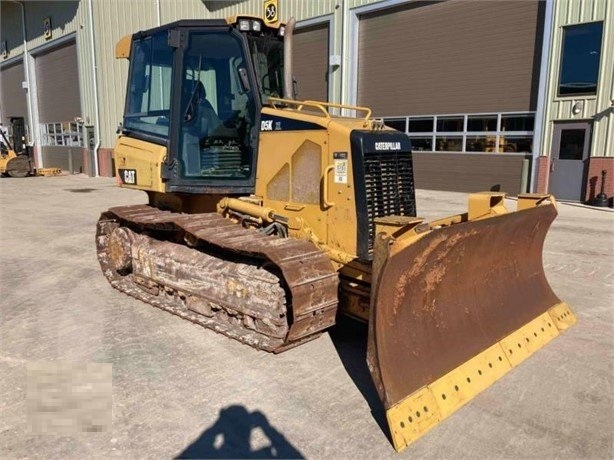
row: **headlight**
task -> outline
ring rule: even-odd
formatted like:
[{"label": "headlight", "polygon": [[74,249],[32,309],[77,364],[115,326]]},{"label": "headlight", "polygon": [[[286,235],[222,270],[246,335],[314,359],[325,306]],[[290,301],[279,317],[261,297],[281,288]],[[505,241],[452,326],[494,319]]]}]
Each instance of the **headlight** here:
[{"label": "headlight", "polygon": [[262,29],[262,25],[260,21],[256,20],[255,20],[253,21],[252,22],[252,30],[258,32],[260,32]]},{"label": "headlight", "polygon": [[279,29],[278,35],[283,37],[285,33],[285,26],[281,26]]},{"label": "headlight", "polygon": [[241,31],[249,31],[250,29],[250,21],[246,19],[240,19],[238,25],[238,29]]}]

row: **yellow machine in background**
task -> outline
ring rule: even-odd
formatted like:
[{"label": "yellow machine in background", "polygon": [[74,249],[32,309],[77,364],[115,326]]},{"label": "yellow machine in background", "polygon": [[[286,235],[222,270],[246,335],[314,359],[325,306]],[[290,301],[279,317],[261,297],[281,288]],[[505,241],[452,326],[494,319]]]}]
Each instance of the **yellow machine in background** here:
[{"label": "yellow machine in background", "polygon": [[18,154],[14,149],[2,130],[0,130],[2,140],[0,143],[0,175],[7,175],[11,177],[25,177],[30,175],[43,176],[52,176],[59,175],[63,172],[58,168],[34,168],[26,149],[24,147]]},{"label": "yellow machine in background", "polygon": [[468,212],[427,223],[416,215],[410,138],[373,119],[368,108],[293,99],[291,71],[293,22],[266,24],[257,17],[241,17],[224,20],[179,21],[123,38],[117,45],[115,56],[131,60],[122,131],[115,146],[114,159],[121,186],[147,192],[149,205],[115,207],[103,213],[97,226],[97,253],[103,272],[115,289],[259,349],[279,353],[316,337],[333,324],[339,312],[369,322],[368,365],[387,416],[395,448],[401,450],[576,321],[568,307],[549,288],[540,258],[547,229],[556,215],[555,200],[549,195],[520,195],[516,213],[505,209],[502,192],[470,194]]},{"label": "yellow machine in background", "polygon": [[8,175],[12,177],[24,177],[32,173],[33,169],[28,155],[24,152],[16,153],[11,144],[2,130],[0,130],[0,134],[2,138],[0,145],[0,175]]}]

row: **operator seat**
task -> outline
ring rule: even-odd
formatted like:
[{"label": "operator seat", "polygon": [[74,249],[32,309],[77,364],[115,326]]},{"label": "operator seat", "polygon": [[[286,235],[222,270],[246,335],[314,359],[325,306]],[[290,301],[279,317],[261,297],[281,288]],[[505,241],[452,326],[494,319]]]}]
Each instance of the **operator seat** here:
[{"label": "operator seat", "polygon": [[222,123],[211,104],[206,98],[206,92],[201,80],[184,79],[182,87],[182,143],[181,156],[184,168],[182,173],[187,176],[199,176],[201,168],[200,150],[200,146],[202,142],[220,127]]},{"label": "operator seat", "polygon": [[222,123],[211,104],[207,99],[205,89],[201,81],[197,80],[184,80],[182,99],[182,103],[184,118],[184,123],[192,126],[195,133],[198,133],[201,139],[211,135]]}]

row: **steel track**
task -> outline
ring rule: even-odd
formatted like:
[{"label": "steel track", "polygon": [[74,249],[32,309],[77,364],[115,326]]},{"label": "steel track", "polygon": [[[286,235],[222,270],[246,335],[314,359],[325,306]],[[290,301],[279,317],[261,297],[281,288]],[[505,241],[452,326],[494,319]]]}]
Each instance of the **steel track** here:
[{"label": "steel track", "polygon": [[256,348],[273,352],[280,352],[318,336],[321,331],[334,324],[337,307],[338,277],[326,255],[309,242],[294,239],[269,236],[252,229],[246,229],[215,213],[197,214],[178,214],[143,205],[112,208],[102,214],[98,223],[96,239],[98,258],[105,275],[113,287],[131,296]]}]

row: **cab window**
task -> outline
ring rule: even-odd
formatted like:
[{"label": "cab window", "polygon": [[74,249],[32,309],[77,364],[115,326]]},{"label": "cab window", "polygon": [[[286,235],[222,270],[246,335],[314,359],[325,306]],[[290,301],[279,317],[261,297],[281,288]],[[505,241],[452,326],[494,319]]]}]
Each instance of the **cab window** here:
[{"label": "cab window", "polygon": [[283,61],[283,41],[274,38],[269,35],[264,36],[248,36],[248,42],[260,91],[263,104],[267,103],[269,97],[282,97],[283,93],[283,74],[284,70]]},{"label": "cab window", "polygon": [[130,72],[124,122],[124,130],[140,132],[162,138],[168,138],[169,132],[170,109],[172,78],[172,71],[173,49],[167,44],[167,32],[165,31],[135,41],[132,46]]}]

